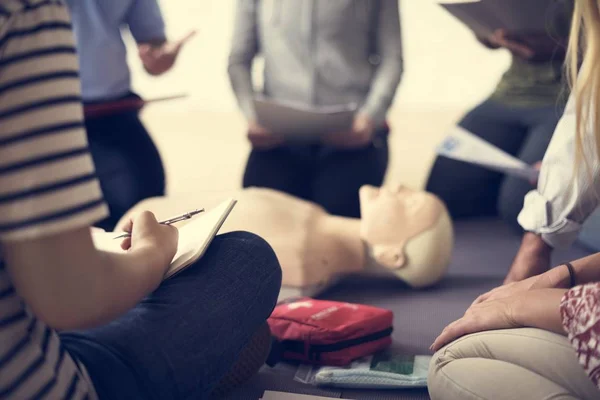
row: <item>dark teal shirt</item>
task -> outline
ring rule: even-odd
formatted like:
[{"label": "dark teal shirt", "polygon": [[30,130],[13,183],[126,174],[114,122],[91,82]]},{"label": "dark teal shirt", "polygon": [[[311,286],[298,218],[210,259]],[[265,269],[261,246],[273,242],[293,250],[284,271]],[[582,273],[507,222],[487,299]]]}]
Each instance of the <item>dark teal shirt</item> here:
[{"label": "dark teal shirt", "polygon": [[573,0],[549,0],[549,5],[546,12],[548,23],[548,34],[550,41],[550,45],[543,49],[532,48],[542,53],[542,60],[527,61],[513,55],[512,63],[508,71],[504,74],[491,99],[513,106],[522,107],[537,107],[554,105],[564,97],[565,101],[568,96],[568,86],[565,79],[564,64],[573,11]]}]

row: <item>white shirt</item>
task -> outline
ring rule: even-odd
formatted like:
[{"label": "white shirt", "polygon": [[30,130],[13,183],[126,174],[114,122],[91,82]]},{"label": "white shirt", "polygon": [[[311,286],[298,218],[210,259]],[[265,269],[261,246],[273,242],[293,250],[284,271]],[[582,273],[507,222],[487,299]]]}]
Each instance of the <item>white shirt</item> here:
[{"label": "white shirt", "polygon": [[570,245],[576,240],[584,222],[596,209],[600,203],[600,161],[596,152],[596,141],[591,124],[587,127],[583,141],[585,152],[584,156],[587,161],[587,167],[583,162],[579,168],[575,170],[575,154],[577,141],[575,100],[572,96],[556,129],[549,147],[544,157],[537,189],[531,192],[526,196],[523,210],[519,216],[518,221],[525,230],[540,234],[545,242],[553,247],[565,247]]}]

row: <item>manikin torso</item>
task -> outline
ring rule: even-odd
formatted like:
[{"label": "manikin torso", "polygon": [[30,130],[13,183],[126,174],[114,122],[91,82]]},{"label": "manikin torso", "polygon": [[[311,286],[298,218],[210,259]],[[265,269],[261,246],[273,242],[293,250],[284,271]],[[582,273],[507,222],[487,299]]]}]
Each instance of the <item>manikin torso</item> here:
[{"label": "manikin torso", "polygon": [[[436,282],[443,276],[450,257],[452,245],[452,229],[445,207],[437,198],[429,194],[402,188],[391,190],[363,186],[360,193],[362,220],[331,216],[322,208],[314,204],[274,190],[253,188],[241,190],[231,194],[238,202],[219,233],[243,230],[257,234],[269,242],[277,255],[283,270],[283,285],[297,288],[326,285],[339,276],[358,273],[380,273],[388,271],[390,277],[396,277],[415,287],[427,286]],[[222,193],[200,193],[196,196],[187,196],[180,198],[156,198],[147,200],[137,205],[131,212],[146,210],[153,211],[160,220],[191,209],[202,207],[209,209],[227,197]],[[411,240],[417,244],[411,254]]]}]

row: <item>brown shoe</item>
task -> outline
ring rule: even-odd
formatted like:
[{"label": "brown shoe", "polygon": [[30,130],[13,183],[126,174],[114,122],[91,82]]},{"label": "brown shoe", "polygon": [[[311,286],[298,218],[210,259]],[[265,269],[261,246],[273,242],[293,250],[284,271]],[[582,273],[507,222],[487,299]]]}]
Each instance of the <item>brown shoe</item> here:
[{"label": "brown shoe", "polygon": [[223,397],[234,389],[242,385],[255,375],[264,364],[270,353],[272,340],[269,325],[265,322],[258,330],[240,354],[239,357],[230,370],[222,379],[211,394],[211,398],[218,399]]}]

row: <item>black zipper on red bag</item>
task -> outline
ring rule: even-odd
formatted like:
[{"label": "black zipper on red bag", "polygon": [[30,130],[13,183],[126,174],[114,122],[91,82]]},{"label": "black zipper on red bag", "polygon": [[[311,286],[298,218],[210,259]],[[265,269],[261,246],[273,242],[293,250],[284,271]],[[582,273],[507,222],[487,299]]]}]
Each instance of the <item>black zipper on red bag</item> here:
[{"label": "black zipper on red bag", "polygon": [[[383,339],[391,335],[393,331],[393,326],[384,330],[372,334],[357,338],[347,340],[333,344],[321,345],[313,345],[308,348],[308,355],[310,361],[319,361],[322,353],[335,352],[340,351],[355,346]],[[291,340],[276,341],[273,344],[268,364],[273,367],[282,359],[285,352],[300,354],[305,354],[307,344],[303,341]]]},{"label": "black zipper on red bag", "polygon": [[372,334],[357,338],[347,340],[332,344],[322,345],[311,345],[309,348],[309,359],[315,361],[319,361],[321,353],[331,353],[343,350],[352,347],[380,340],[391,335],[393,331],[393,326],[382,331],[376,332]]}]

